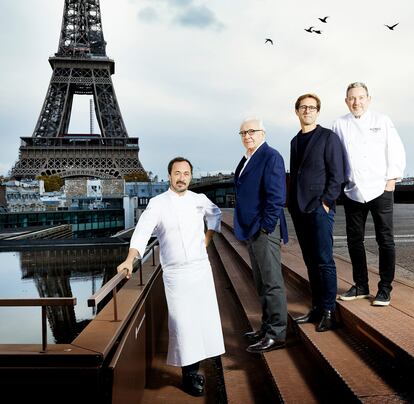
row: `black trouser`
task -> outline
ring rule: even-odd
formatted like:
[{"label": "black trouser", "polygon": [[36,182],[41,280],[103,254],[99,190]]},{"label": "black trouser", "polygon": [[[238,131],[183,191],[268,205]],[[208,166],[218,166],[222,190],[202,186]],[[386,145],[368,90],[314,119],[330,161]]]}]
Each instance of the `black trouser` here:
[{"label": "black trouser", "polygon": [[280,243],[280,228],[277,224],[275,231],[268,235],[260,231],[251,238],[247,240],[247,244],[252,266],[252,270],[257,290],[262,306],[262,321],[261,330],[266,333],[266,337],[272,338],[278,340],[285,340],[286,336],[287,318],[287,309],[285,288],[281,268]]},{"label": "black trouser", "polygon": [[389,291],[393,290],[391,284],[394,278],[395,270],[395,247],[393,231],[393,192],[385,191],[382,195],[366,203],[360,203],[344,197],[344,205],[346,220],[347,242],[353,270],[353,278],[356,285],[363,288],[368,288],[368,275],[366,255],[364,243],[365,226],[368,212],[371,212],[374,224],[379,253],[379,269],[380,281],[377,288]]},{"label": "black trouser", "polygon": [[185,377],[190,375],[191,374],[195,374],[198,372],[200,364],[200,362],[195,362],[195,363],[185,366],[182,367],[182,376]]}]

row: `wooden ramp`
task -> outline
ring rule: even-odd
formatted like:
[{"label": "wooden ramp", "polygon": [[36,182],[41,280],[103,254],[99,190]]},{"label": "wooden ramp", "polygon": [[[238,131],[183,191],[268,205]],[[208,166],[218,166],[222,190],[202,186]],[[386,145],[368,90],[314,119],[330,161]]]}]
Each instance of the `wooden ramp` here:
[{"label": "wooden ramp", "polygon": [[[337,309],[341,327],[336,330],[323,333],[317,333],[313,324],[296,325],[291,318],[306,312],[310,306],[310,296],[306,270],[298,244],[293,239],[288,245],[282,247],[282,261],[287,290],[290,330],[287,349],[270,352],[260,356],[264,359],[278,391],[273,402],[299,403],[324,402],[355,402],[378,403],[394,402],[409,403],[414,402],[414,398],[411,375],[414,368],[414,285],[406,281],[395,280],[390,307],[373,307],[368,299],[349,302],[338,301]],[[232,230],[232,214],[225,211],[223,219],[223,233],[215,239],[215,246],[225,269],[252,329],[256,329],[260,323],[260,311],[253,286],[250,263],[245,245],[235,239]],[[348,289],[352,283],[352,275],[350,263],[337,255],[336,260],[338,271],[338,289],[340,293]],[[370,267],[370,289],[375,293],[379,273]],[[247,402],[264,402],[259,395]],[[227,395],[230,399],[232,389],[226,384]],[[226,381],[226,369],[224,365],[224,373]]]}]

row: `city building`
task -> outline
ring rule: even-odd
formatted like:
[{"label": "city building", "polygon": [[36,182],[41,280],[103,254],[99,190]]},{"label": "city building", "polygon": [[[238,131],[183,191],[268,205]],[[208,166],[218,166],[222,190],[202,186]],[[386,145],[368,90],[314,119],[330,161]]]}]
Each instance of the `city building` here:
[{"label": "city building", "polygon": [[25,180],[19,181],[15,180],[11,180],[3,183],[3,200],[1,204],[6,208],[8,212],[27,212],[42,211],[46,210],[46,207],[41,198],[41,197],[44,192],[44,182],[41,180]]},{"label": "city building", "polygon": [[168,190],[169,185],[169,181],[156,181],[152,182],[125,182],[125,195],[132,197],[137,197],[138,201],[138,206],[142,208],[146,206],[151,198],[160,194]]}]

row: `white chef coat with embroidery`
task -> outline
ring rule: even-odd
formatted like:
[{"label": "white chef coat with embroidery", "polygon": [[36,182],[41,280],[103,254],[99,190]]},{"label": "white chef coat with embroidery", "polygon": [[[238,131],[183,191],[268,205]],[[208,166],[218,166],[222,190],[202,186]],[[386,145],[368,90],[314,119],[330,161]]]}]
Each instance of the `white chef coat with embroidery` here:
[{"label": "white chef coat with embroidery", "polygon": [[406,160],[404,147],[396,129],[388,116],[372,111],[366,111],[360,118],[356,118],[350,113],[337,119],[333,124],[332,129],[340,138],[345,150],[347,165],[345,194],[351,199],[358,202],[368,202],[381,195],[384,191],[387,180],[392,179],[401,180],[404,174]]},{"label": "white chef coat with embroidery", "polygon": [[208,228],[220,233],[221,210],[204,195],[187,191],[181,196],[170,189],[168,191],[151,199],[146,210],[142,214],[131,239],[130,247],[137,249],[141,257],[153,231],[160,243],[160,259],[163,270],[163,278],[169,313],[169,343],[167,363],[176,366],[185,366],[209,357],[216,356],[224,353],[224,345],[214,283],[205,245],[204,222]]}]

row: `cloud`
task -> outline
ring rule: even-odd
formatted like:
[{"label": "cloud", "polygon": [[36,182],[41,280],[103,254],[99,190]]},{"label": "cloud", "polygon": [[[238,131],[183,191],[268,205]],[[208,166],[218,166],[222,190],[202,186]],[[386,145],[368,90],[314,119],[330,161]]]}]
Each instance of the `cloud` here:
[{"label": "cloud", "polygon": [[192,0],[166,0],[167,3],[174,6],[180,7],[184,7],[189,5],[194,1]]},{"label": "cloud", "polygon": [[138,20],[150,23],[160,20],[162,16],[171,21],[176,25],[185,27],[201,29],[212,28],[220,30],[220,29],[224,28],[224,24],[219,21],[215,14],[210,8],[203,4],[195,5],[193,0],[159,0],[156,2],[152,1],[150,5],[143,7],[138,13]]},{"label": "cloud", "polygon": [[193,27],[204,29],[204,28],[213,27],[221,30],[224,26],[220,21],[218,21],[214,13],[210,9],[203,5],[199,6],[190,6],[182,11],[176,18],[175,21],[177,23],[184,26]]},{"label": "cloud", "polygon": [[149,6],[145,7],[138,12],[138,19],[145,22],[149,22],[150,23],[155,21],[158,20],[158,14],[156,10],[152,7]]}]

